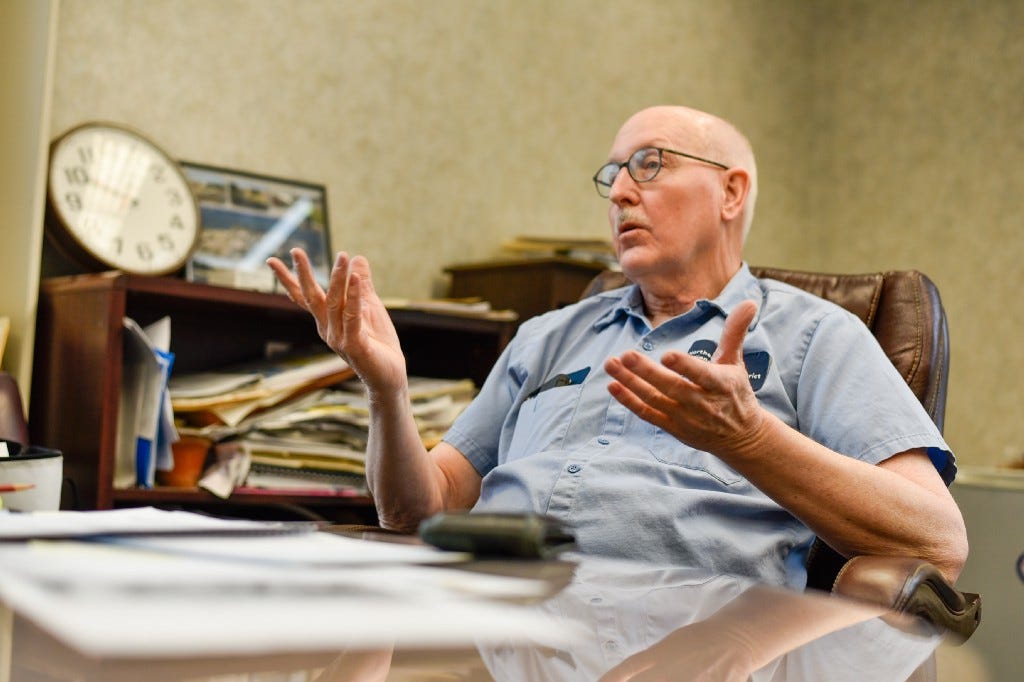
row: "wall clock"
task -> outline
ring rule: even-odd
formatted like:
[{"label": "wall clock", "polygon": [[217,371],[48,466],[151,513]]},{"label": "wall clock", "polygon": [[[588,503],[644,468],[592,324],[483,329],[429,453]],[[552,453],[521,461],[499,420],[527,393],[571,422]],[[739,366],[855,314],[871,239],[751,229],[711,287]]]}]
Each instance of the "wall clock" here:
[{"label": "wall clock", "polygon": [[162,275],[177,271],[185,265],[198,242],[200,230],[199,209],[183,171],[160,147],[135,130],[107,122],[89,122],[70,129],[51,143],[48,180],[46,234],[58,251],[86,271],[114,269],[133,274]]}]

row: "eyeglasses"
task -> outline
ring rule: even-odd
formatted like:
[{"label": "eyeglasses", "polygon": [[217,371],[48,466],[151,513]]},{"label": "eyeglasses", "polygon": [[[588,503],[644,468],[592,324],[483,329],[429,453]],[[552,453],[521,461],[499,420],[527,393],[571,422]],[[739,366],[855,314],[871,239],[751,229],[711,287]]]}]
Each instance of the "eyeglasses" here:
[{"label": "eyeglasses", "polygon": [[613,184],[622,168],[626,167],[631,178],[638,183],[648,182],[654,179],[662,168],[663,162],[663,153],[670,153],[712,165],[724,170],[729,170],[728,166],[718,162],[686,153],[665,148],[645,147],[634,152],[626,162],[618,163],[610,162],[600,168],[593,178],[596,190],[601,197],[608,198]]}]

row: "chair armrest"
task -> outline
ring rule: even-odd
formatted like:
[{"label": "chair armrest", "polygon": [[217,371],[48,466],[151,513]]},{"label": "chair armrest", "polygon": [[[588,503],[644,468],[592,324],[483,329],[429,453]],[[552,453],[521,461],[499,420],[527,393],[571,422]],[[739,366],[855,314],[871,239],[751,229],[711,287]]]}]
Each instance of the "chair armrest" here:
[{"label": "chair armrest", "polygon": [[935,566],[923,560],[906,557],[856,556],[848,561],[840,571],[831,592],[888,608],[897,613],[916,616],[942,631],[952,632],[961,644],[971,636],[980,622],[981,599],[978,594],[961,592],[952,585]]}]

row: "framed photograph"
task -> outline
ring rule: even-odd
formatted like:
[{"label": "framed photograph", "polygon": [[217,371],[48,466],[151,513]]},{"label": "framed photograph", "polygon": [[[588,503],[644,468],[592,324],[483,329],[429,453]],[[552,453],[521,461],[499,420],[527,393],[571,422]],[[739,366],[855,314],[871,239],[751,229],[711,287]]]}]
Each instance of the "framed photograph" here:
[{"label": "framed photograph", "polygon": [[296,246],[303,248],[309,256],[318,280],[326,287],[332,262],[325,186],[182,161],[181,165],[200,208],[201,218],[200,241],[186,269],[186,278],[190,281],[265,291],[277,291],[279,286],[265,262],[268,257],[276,256],[291,266],[290,249]]}]

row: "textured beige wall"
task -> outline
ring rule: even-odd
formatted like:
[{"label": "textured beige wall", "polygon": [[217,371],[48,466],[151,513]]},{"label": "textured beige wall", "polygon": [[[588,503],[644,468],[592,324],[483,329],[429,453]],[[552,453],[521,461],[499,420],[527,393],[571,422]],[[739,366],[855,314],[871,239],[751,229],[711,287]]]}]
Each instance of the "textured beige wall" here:
[{"label": "textured beige wall", "polygon": [[453,0],[61,0],[52,134],[85,120],[109,118],[145,131],[177,158],[326,183],[334,246],[369,255],[381,294],[417,297],[436,292],[442,265],[494,256],[501,240],[519,233],[605,235],[604,208],[589,182],[621,120],[643,105],[684,102],[729,117],[748,133],[759,155],[761,199],[747,254],[752,262],[810,269],[861,270],[918,266],[938,281],[950,312],[955,353],[946,433],[964,462],[992,462],[1024,441],[1014,391],[1024,351],[1010,340],[1019,307],[1014,294],[1020,238],[1009,223],[1020,182],[1022,41],[1012,41],[1024,3],[963,0],[939,3],[761,1]]},{"label": "textured beige wall", "polygon": [[840,272],[917,267],[937,282],[949,315],[952,350],[946,436],[964,463],[991,464],[1024,453],[1024,418],[1020,402],[1024,365],[1020,287],[1024,277],[1024,233],[1020,222],[1024,184],[1024,3],[1013,0],[949,0],[942,2],[848,2],[816,4],[817,54],[814,71],[816,145],[813,214],[823,219],[811,228],[823,233],[826,246],[821,265]]}]

